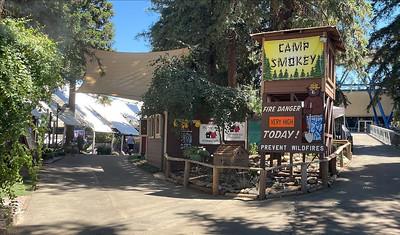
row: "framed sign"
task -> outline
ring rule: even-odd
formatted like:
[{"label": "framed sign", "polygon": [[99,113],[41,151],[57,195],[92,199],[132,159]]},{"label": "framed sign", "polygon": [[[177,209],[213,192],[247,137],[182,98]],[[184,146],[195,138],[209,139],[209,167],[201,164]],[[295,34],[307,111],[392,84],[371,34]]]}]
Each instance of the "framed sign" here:
[{"label": "framed sign", "polygon": [[199,130],[199,142],[200,144],[213,145],[219,145],[220,143],[220,137],[219,130],[217,125],[209,124],[201,124]]},{"label": "framed sign", "polygon": [[310,78],[323,77],[325,68],[324,61],[324,55],[323,51],[324,45],[323,40],[318,36],[312,36],[314,37],[309,37],[290,39],[264,41],[263,48],[263,80],[280,80],[295,79]]},{"label": "framed sign", "polygon": [[192,146],[192,131],[181,131],[180,146],[181,149],[185,149]]},{"label": "framed sign", "polygon": [[224,133],[224,140],[227,141],[245,141],[246,137],[246,126],[245,122],[236,122],[231,125],[226,127]]},{"label": "framed sign", "polygon": [[324,145],[321,137],[321,133],[323,125],[323,121],[320,116],[307,114],[308,112],[304,113],[303,107],[304,103],[300,102],[272,102],[263,104],[261,129],[263,130],[261,140],[260,150],[264,152],[276,152],[280,153],[289,152],[324,152]]}]

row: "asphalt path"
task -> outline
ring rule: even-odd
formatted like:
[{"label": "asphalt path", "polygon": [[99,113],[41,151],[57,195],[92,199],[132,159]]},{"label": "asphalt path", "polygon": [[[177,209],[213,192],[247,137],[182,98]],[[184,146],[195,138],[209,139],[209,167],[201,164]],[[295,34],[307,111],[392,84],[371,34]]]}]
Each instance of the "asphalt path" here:
[{"label": "asphalt path", "polygon": [[26,210],[12,234],[164,234],[348,234],[400,234],[400,150],[393,147],[384,145],[366,134],[354,134],[355,146],[353,160],[348,170],[342,172],[333,187],[304,195],[261,201],[247,201],[212,196],[156,179],[151,175],[140,170],[129,164],[125,157],[87,156],[69,156],[60,161],[45,167],[42,173],[39,188],[30,199]]}]

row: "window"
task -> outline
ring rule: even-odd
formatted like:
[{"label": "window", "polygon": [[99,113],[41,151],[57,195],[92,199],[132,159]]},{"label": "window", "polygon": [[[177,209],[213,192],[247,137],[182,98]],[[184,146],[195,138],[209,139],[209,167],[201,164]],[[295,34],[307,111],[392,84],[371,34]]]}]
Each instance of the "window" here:
[{"label": "window", "polygon": [[147,127],[148,131],[148,135],[150,138],[154,138],[154,118],[155,117],[151,116],[147,118],[148,122],[147,120],[148,129]]},{"label": "window", "polygon": [[161,136],[162,123],[161,119],[162,119],[160,114],[156,114],[158,115],[155,115],[155,136],[156,138],[160,138]]},{"label": "window", "polygon": [[159,114],[155,115],[153,115],[147,118],[147,132],[149,137],[152,138],[161,138],[162,122],[161,115]]}]

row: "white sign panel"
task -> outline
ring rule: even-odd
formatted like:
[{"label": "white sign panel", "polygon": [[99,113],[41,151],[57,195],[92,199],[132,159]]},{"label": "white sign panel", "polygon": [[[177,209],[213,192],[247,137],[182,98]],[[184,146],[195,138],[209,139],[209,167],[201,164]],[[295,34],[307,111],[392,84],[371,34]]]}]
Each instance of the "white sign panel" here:
[{"label": "white sign panel", "polygon": [[217,125],[206,124],[202,124],[200,125],[199,136],[199,142],[200,144],[215,145],[219,145],[220,143],[220,137]]},{"label": "white sign panel", "polygon": [[237,122],[235,124],[234,122],[231,126],[227,126],[225,129],[224,138],[225,141],[245,141],[246,139],[246,127],[245,122],[239,123],[241,122]]}]

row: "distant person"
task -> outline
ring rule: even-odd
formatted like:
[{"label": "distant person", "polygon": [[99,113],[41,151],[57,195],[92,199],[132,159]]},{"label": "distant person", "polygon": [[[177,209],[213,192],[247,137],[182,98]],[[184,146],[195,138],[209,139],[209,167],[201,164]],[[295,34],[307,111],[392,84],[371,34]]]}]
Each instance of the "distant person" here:
[{"label": "distant person", "polygon": [[127,137],[128,153],[131,154],[132,154],[133,150],[134,150],[134,146],[135,144],[133,136],[129,136]]},{"label": "distant person", "polygon": [[85,142],[85,140],[82,134],[79,134],[77,138],[77,144],[79,153],[81,153],[83,149]]}]

